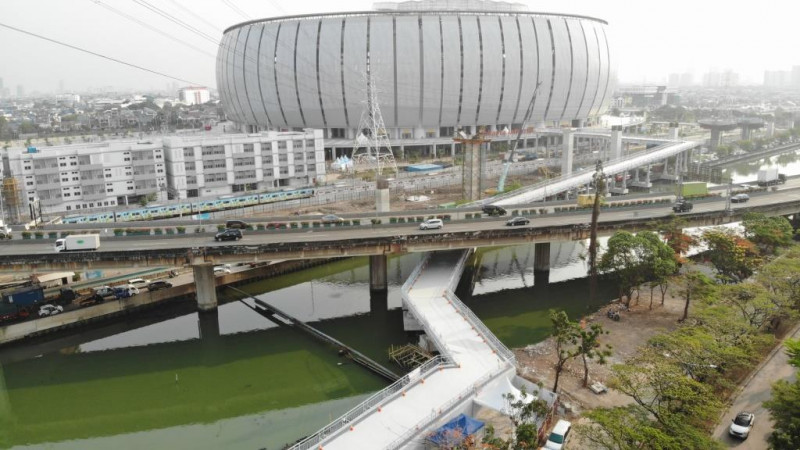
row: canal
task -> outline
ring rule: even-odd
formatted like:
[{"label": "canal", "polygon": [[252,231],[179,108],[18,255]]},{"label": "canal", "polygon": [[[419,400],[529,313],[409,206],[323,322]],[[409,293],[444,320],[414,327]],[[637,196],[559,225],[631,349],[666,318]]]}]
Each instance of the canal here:
[{"label": "canal", "polygon": [[[188,301],[131,317],[127,321],[0,350],[0,447],[77,449],[108,448],[280,448],[313,432],[387,384],[385,380],[338,356],[335,350],[289,328],[277,326],[236,301],[221,306],[216,316],[199,316]],[[400,287],[423,255],[414,254],[389,258],[389,294],[370,298],[367,258],[348,259],[239,287],[247,292],[299,318],[364,353],[398,373],[403,371],[388,360],[387,347],[416,340],[403,330]],[[585,261],[586,242],[552,243],[549,279],[533,272],[534,246],[524,245],[478,250],[469,263],[456,293],[508,347],[520,347],[543,340],[549,333],[549,309],[562,308],[574,317],[598,307],[589,303]],[[615,288],[601,282],[599,299],[605,302],[615,297]],[[235,293],[222,291],[220,296],[232,299]]]}]

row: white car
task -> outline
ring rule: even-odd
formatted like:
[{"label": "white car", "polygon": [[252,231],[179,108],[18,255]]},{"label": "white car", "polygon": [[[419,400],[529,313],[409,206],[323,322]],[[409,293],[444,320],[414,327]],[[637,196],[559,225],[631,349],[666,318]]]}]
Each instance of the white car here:
[{"label": "white car", "polygon": [[220,275],[229,274],[232,272],[230,268],[231,267],[219,266],[215,266],[213,270],[215,275]]},{"label": "white car", "polygon": [[544,446],[545,449],[552,450],[561,450],[567,442],[571,428],[571,422],[564,420],[559,420],[556,424],[549,436]]},{"label": "white car", "polygon": [[729,429],[729,433],[731,436],[739,438],[743,440],[747,439],[754,424],[754,414],[747,412],[740,412],[732,421]]},{"label": "white car", "polygon": [[63,312],[63,307],[59,305],[46,304],[41,306],[38,313],[40,317],[50,316],[58,314]]},{"label": "white car", "polygon": [[443,221],[440,219],[429,219],[424,222],[423,222],[419,225],[419,229],[422,230],[435,229],[439,229],[443,228]]},{"label": "white car", "polygon": [[136,278],[128,280],[128,284],[138,288],[144,288],[146,287],[150,284],[151,280],[147,280],[142,278]]}]

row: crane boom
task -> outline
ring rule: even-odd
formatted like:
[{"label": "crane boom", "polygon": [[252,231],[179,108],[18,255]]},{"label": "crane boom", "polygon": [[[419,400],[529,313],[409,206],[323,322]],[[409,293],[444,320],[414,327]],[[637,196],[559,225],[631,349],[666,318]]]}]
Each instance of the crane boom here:
[{"label": "crane boom", "polygon": [[513,157],[526,124],[532,114],[539,87],[543,82],[539,82],[534,90],[532,97],[525,114],[522,124],[515,140],[513,146],[509,152],[507,152],[502,173],[498,185],[497,191],[499,193],[503,192],[505,183],[512,160],[513,162]]}]

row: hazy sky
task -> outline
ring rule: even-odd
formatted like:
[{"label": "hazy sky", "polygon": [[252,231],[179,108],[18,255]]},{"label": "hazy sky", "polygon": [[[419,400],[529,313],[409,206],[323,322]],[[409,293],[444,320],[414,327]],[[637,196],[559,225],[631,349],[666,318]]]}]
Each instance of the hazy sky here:
[{"label": "hazy sky", "polygon": [[[706,71],[731,69],[740,73],[742,81],[762,84],[764,70],[788,70],[794,65],[800,65],[797,24],[800,0],[767,0],[762,3],[714,0],[677,0],[663,1],[641,0],[542,0],[525,2],[532,11],[569,13],[592,16],[606,20],[609,24],[619,77],[624,82],[663,82],[669,73],[692,71],[697,82]],[[145,4],[151,4],[210,36],[217,42],[224,28],[247,19],[320,12],[371,10],[373,2],[357,0],[320,1],[256,0],[0,0],[0,23],[12,26],[203,85],[215,86],[215,63],[216,45],[151,11]],[[107,87],[145,89],[166,87],[172,80],[90,56],[0,27],[0,77],[13,92],[20,83],[28,93],[33,91],[56,92],[62,81],[65,91]],[[190,48],[111,11],[108,6],[203,50]]]}]

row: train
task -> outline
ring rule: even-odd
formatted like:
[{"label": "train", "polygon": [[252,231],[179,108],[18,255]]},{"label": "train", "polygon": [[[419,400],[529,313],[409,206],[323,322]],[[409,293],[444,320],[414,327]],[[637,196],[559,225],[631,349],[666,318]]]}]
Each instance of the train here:
[{"label": "train", "polygon": [[72,215],[62,218],[61,223],[68,224],[91,223],[103,223],[141,221],[171,218],[201,213],[225,210],[313,197],[315,193],[315,188],[302,188],[290,190],[234,196],[212,200],[204,200],[168,205],[160,205],[119,212],[107,212],[84,215]]}]

